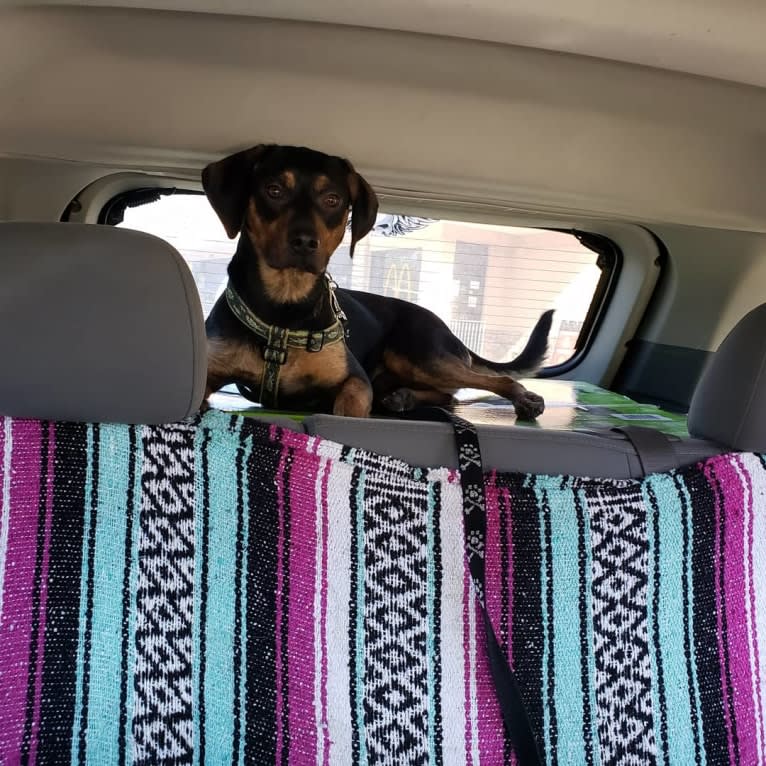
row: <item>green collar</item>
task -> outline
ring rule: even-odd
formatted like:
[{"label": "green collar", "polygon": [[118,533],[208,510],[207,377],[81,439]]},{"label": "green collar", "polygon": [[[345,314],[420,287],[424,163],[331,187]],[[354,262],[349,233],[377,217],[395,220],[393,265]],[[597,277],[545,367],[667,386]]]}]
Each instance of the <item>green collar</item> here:
[{"label": "green collar", "polygon": [[333,324],[322,330],[311,331],[303,330],[290,330],[274,325],[269,325],[258,317],[246,304],[230,283],[226,286],[225,297],[230,309],[242,324],[266,342],[263,354],[265,365],[258,402],[272,408],[277,406],[277,398],[280,368],[287,361],[288,347],[300,348],[310,352],[319,352],[326,346],[345,340],[345,332],[343,324],[346,319],[335,294],[335,283],[325,274],[333,312],[336,318]]}]

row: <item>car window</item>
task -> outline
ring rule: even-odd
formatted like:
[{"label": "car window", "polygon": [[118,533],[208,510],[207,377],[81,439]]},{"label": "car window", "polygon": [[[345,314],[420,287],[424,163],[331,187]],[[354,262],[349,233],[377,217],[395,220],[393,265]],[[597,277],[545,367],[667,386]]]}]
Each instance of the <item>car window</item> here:
[{"label": "car window", "polygon": [[[604,261],[570,232],[429,218],[387,212],[379,214],[373,231],[357,245],[353,261],[349,256],[349,233],[331,259],[328,271],[340,286],[413,301],[435,312],[468,347],[482,356],[498,361],[509,361],[522,349],[536,320],[545,309],[555,309],[547,366],[563,364],[574,355],[585,322],[593,317],[590,309],[604,281]],[[236,247],[236,240],[229,240],[204,195],[178,192],[132,208],[128,203],[120,226],[144,231],[168,240],[187,260],[198,287],[206,316],[226,284],[226,267]]]}]

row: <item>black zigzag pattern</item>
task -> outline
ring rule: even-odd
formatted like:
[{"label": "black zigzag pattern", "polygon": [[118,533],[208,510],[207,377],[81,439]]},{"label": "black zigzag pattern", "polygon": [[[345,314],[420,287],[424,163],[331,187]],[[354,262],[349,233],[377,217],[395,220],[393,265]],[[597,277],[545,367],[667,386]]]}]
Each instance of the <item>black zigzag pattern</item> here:
[{"label": "black zigzag pattern", "polygon": [[143,460],[141,521],[139,534],[136,630],[136,661],[134,681],[135,696],[133,716],[134,760],[142,764],[170,763],[181,764],[191,763],[193,750],[192,707],[192,625],[194,570],[194,432],[190,426],[175,425],[161,428],[144,428],[143,433],[144,456]]},{"label": "black zigzag pattern", "polygon": [[639,485],[628,482],[602,483],[586,496],[591,515],[592,545],[592,601],[595,649],[595,674],[598,727],[602,763],[645,766],[656,762],[656,748],[652,718],[651,677],[647,617],[647,591],[649,558],[645,510]]},{"label": "black zigzag pattern", "polygon": [[407,764],[424,763],[428,757],[428,747],[427,608],[427,485],[392,483],[383,472],[371,472],[367,477],[364,502],[365,590],[364,638],[365,642],[365,677],[364,681],[365,731],[370,761],[376,763]]}]

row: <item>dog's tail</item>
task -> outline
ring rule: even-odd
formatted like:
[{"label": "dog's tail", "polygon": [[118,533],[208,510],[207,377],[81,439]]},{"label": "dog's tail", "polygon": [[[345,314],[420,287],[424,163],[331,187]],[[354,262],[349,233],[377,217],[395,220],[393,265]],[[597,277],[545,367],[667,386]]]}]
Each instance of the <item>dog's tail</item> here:
[{"label": "dog's tail", "polygon": [[513,373],[517,376],[522,377],[534,375],[540,367],[548,350],[548,337],[551,329],[554,310],[547,310],[541,315],[533,329],[525,347],[516,358],[508,362],[498,363],[487,360],[471,352],[472,368],[478,371],[485,371],[491,374],[498,374],[505,375]]}]

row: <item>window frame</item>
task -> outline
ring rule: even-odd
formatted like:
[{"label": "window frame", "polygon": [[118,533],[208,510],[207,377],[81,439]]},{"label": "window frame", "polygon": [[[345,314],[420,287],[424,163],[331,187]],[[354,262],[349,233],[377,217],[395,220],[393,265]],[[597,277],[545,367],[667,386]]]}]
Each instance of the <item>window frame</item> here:
[{"label": "window frame", "polygon": [[[541,367],[536,376],[541,378],[551,378],[560,376],[576,368],[587,354],[593,343],[603,322],[617,286],[623,262],[623,253],[619,246],[612,240],[604,235],[575,229],[548,228],[548,230],[571,234],[583,245],[597,254],[597,265],[600,269],[601,274],[576,341],[574,354],[570,358],[559,364]],[[603,265],[598,262],[604,260]]]}]

